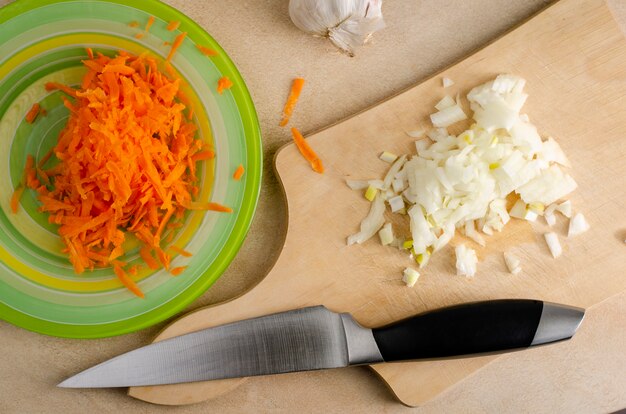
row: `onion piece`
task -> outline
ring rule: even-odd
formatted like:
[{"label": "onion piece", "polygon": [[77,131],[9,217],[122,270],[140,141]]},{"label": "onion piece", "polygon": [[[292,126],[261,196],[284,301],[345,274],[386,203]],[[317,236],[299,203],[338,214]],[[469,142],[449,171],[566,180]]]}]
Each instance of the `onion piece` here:
[{"label": "onion piece", "polygon": [[476,230],[474,221],[470,220],[469,220],[465,222],[465,235],[469,238],[473,240],[481,246],[485,246],[486,244],[484,239]]},{"label": "onion piece", "polygon": [[405,206],[404,200],[402,196],[395,196],[393,197],[392,197],[387,200],[391,209],[392,212],[398,212],[406,207]]},{"label": "onion piece", "polygon": [[398,157],[398,156],[390,152],[385,151],[378,157],[383,161],[384,161],[388,163],[393,163]]},{"label": "onion piece", "polygon": [[459,105],[455,104],[456,105],[443,109],[436,113],[430,115],[431,121],[435,127],[446,127],[462,120],[467,119],[467,116],[463,110]]},{"label": "onion piece", "polygon": [[419,130],[415,130],[407,132],[405,134],[412,138],[421,138],[425,134],[425,130],[421,129]]},{"label": "onion piece", "polygon": [[515,256],[510,253],[506,252],[503,253],[503,254],[506,266],[511,274],[516,274],[520,272],[521,270],[520,261]]},{"label": "onion piece", "polygon": [[446,77],[443,77],[442,80],[442,84],[443,88],[446,88],[451,86],[454,85],[455,82],[451,79]]},{"label": "onion piece", "polygon": [[556,207],[556,211],[558,211],[565,216],[565,217],[570,218],[572,213],[572,206],[570,201],[568,200],[567,200],[557,206]]},{"label": "onion piece", "polygon": [[556,216],[552,213],[545,212],[544,214],[544,218],[548,226],[552,227],[555,223],[556,225]]},{"label": "onion piece", "polygon": [[416,283],[420,276],[419,272],[411,268],[405,268],[403,272],[403,276],[402,281],[409,287],[413,287]]},{"label": "onion piece", "polygon": [[477,257],[474,250],[466,247],[465,245],[461,244],[455,248],[456,259],[456,263],[457,275],[464,275],[467,277],[473,277],[476,272]]},{"label": "onion piece", "polygon": [[392,227],[391,223],[386,223],[378,233],[382,245],[387,245],[391,244],[394,240],[393,230]]},{"label": "onion piece", "polygon": [[439,111],[443,110],[450,107],[454,106],[456,103],[454,99],[448,95],[445,95],[435,106],[435,108]]},{"label": "onion piece", "polygon": [[590,227],[583,214],[578,212],[575,216],[570,219],[569,227],[568,232],[568,237],[576,236],[583,233],[587,231]]},{"label": "onion piece", "polygon": [[346,183],[350,189],[355,190],[361,190],[366,189],[369,185],[368,181],[366,180],[356,180],[348,179],[347,178]]},{"label": "onion piece", "polygon": [[347,242],[348,245],[356,244],[361,244],[369,239],[380,230],[384,223],[384,215],[385,207],[384,200],[380,197],[376,197],[371,204],[370,210],[368,214],[363,220],[360,225],[360,230],[359,232],[348,237]]},{"label": "onion piece", "polygon": [[556,258],[560,256],[562,252],[562,250],[557,234],[553,232],[549,232],[544,234],[545,239],[551,253],[554,258]]}]

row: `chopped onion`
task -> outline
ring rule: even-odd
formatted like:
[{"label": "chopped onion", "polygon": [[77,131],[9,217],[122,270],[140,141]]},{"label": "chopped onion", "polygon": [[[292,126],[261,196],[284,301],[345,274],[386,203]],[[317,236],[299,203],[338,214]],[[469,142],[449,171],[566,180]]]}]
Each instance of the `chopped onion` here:
[{"label": "chopped onion", "polygon": [[572,211],[571,201],[567,200],[557,206],[556,207],[556,211],[558,211],[566,217],[570,219]]},{"label": "chopped onion", "polygon": [[520,272],[521,270],[520,261],[515,256],[510,253],[506,252],[503,253],[505,262],[508,269],[511,274],[516,274]]},{"label": "chopped onion", "polygon": [[392,197],[387,200],[390,206],[392,212],[397,212],[401,210],[405,207],[404,201],[402,196],[396,196]]},{"label": "chopped onion", "polygon": [[553,232],[549,232],[544,234],[545,239],[551,253],[554,258],[556,258],[560,256],[562,252],[562,249],[560,244],[558,238],[557,234]]},{"label": "chopped onion", "polygon": [[454,81],[449,78],[443,76],[442,81],[443,88],[446,88],[451,86],[454,85]]},{"label": "chopped onion", "polygon": [[465,235],[469,238],[473,240],[481,246],[485,246],[486,244],[484,238],[476,231],[474,221],[470,220],[469,220],[465,222]]},{"label": "chopped onion", "polygon": [[[426,137],[415,142],[416,154],[399,156],[384,151],[380,158],[392,164],[382,180],[346,181],[350,187],[363,188],[367,183],[368,199],[373,200],[370,212],[361,225],[361,231],[349,239],[349,243],[361,243],[383,227],[385,205],[389,204],[392,213],[408,214],[411,240],[406,241],[389,236],[387,227],[381,231],[381,241],[406,249],[421,267],[427,263],[432,253],[445,247],[454,236],[457,229],[480,245],[485,246],[484,234],[493,235],[495,231],[502,231],[511,217],[532,221],[542,214],[550,227],[556,223],[555,210],[571,217],[571,202],[555,203],[577,188],[574,179],[560,168],[570,165],[564,153],[553,138],[543,140],[527,115],[519,113],[528,97],[524,90],[525,80],[514,75],[499,75],[496,79],[473,88],[467,96],[473,115],[474,124],[455,137],[445,128],[467,117],[460,104],[460,95],[455,99],[446,95],[436,106],[437,112],[430,115],[434,127],[426,132]],[[476,270],[476,253],[462,245],[457,250],[457,266],[460,274],[473,275]],[[555,233],[546,233],[546,240],[554,256],[561,254],[559,241]],[[576,234],[587,226],[584,217],[571,220],[572,234]],[[520,272],[519,262],[505,256],[510,273]],[[515,193],[520,197],[509,212],[506,208],[506,199]],[[423,137],[424,131],[406,133],[413,137]]]},{"label": "chopped onion", "polygon": [[373,201],[376,196],[377,195],[379,190],[371,185],[369,185],[364,195],[365,198],[369,201]]},{"label": "chopped onion", "polygon": [[387,245],[391,244],[394,240],[394,237],[391,223],[386,223],[378,233],[382,245]]},{"label": "chopped onion", "polygon": [[431,121],[435,127],[446,127],[462,120],[467,119],[467,116],[461,107],[457,104],[453,105],[455,106],[448,107],[436,113],[430,115]]},{"label": "chopped onion", "polygon": [[352,180],[348,179],[347,178],[346,183],[350,189],[355,190],[361,190],[366,189],[369,185],[368,181],[364,180]]},{"label": "chopped onion", "polygon": [[544,214],[544,218],[548,226],[552,227],[555,223],[556,225],[556,216],[552,213],[545,212]]},{"label": "chopped onion", "polygon": [[440,111],[453,106],[457,104],[456,103],[454,99],[448,95],[445,95],[435,106],[435,108],[439,111]]},{"label": "chopped onion", "polygon": [[370,239],[373,235],[377,233],[384,223],[384,215],[385,207],[384,200],[380,197],[376,197],[372,203],[368,214],[361,223],[359,232],[348,237],[347,244],[351,245],[356,243],[360,244]]},{"label": "chopped onion", "polygon": [[455,248],[456,259],[456,263],[457,275],[464,275],[467,277],[474,277],[476,270],[477,258],[476,254],[474,250],[466,247],[465,245],[461,244]]},{"label": "chopped onion", "polygon": [[425,130],[421,129],[419,130],[415,130],[407,132],[406,133],[409,137],[414,138],[420,138],[425,134]]},{"label": "chopped onion", "polygon": [[388,163],[393,163],[398,157],[398,156],[392,153],[385,151],[380,155],[380,157],[379,158],[384,161]]},{"label": "chopped onion", "polygon": [[411,268],[405,268],[403,272],[403,276],[402,281],[409,287],[413,287],[416,283],[420,276],[419,272]]},{"label": "chopped onion", "polygon": [[578,212],[575,216],[570,219],[569,227],[568,232],[568,237],[576,236],[583,233],[587,231],[590,227],[583,214]]}]

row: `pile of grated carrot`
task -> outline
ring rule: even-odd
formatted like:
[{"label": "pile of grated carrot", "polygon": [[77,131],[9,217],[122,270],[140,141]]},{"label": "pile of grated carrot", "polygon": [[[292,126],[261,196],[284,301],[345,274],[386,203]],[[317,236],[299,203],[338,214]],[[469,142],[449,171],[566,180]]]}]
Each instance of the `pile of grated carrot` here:
[{"label": "pile of grated carrot", "polygon": [[[155,269],[163,267],[175,276],[184,271],[184,267],[170,269],[171,256],[163,249],[162,238],[165,230],[180,227],[186,210],[208,210],[231,212],[230,208],[214,203],[199,203],[192,200],[199,193],[196,163],[215,157],[213,150],[195,136],[196,127],[185,117],[184,110],[192,111],[181,102],[188,102],[180,88],[182,80],[160,72],[155,59],[147,55],[136,56],[123,52],[112,58],[88,50],[89,58],[83,62],[88,70],[78,90],[56,83],[46,83],[46,90],[61,90],[70,97],[63,97],[65,105],[70,111],[70,116],[52,151],[35,165],[32,155],[28,157],[24,177],[10,203],[15,212],[25,186],[37,190],[42,212],[49,212],[49,221],[59,225],[58,231],[74,269],[79,274],[88,269],[111,266],[124,285],[138,296],[143,297],[143,293],[129,275],[138,271],[125,263],[123,245],[129,232],[142,243],[140,255],[148,267]],[[53,154],[59,160],[54,166],[44,169]],[[174,248],[179,254],[184,251]]]}]

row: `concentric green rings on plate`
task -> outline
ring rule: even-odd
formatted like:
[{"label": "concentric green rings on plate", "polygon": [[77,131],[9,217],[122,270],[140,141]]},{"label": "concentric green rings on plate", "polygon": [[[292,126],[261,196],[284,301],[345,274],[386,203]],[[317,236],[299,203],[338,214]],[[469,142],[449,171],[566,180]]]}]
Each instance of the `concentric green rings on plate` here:
[{"label": "concentric green rings on plate", "polygon": [[[29,330],[57,336],[84,338],[104,337],[131,332],[152,325],[173,315],[202,293],[222,274],[241,246],[250,225],[259,194],[262,165],[262,149],[257,117],[251,98],[237,69],[215,40],[190,19],[174,9],[157,1],[126,2],[113,0],[21,0],[0,9],[0,184],[0,318]],[[76,275],[62,249],[55,227],[39,212],[35,193],[29,189],[23,196],[18,215],[10,211],[10,197],[22,174],[27,154],[33,154],[38,159],[54,146],[68,116],[59,92],[46,92],[45,82],[55,81],[71,85],[78,85],[85,72],[80,60],[87,58],[86,47],[110,55],[122,49],[137,54],[145,52],[164,58],[171,48],[163,43],[170,42],[182,31],[189,33],[171,63],[188,86],[185,91],[192,103],[199,137],[215,146],[216,158],[199,169],[201,188],[199,200],[210,200],[233,207],[234,213],[197,212],[189,214],[183,227],[173,237],[172,243],[193,253],[193,257],[174,256],[171,266],[189,266],[184,273],[176,277],[163,270],[156,271],[142,270],[137,276],[138,284],[147,296],[144,300],[137,298],[122,285],[110,269],[101,269]],[[48,112],[30,125],[23,118],[36,101]],[[216,90],[217,80],[226,75],[234,82],[233,88],[219,95]],[[130,243],[125,260],[131,264],[140,262],[136,246]],[[136,38],[150,16],[155,16],[155,23],[141,39]],[[198,51],[197,44],[219,51],[217,56],[209,58]],[[246,171],[242,181],[232,180],[232,173],[242,163]],[[169,21],[181,21],[180,27],[172,32],[165,30]],[[141,24],[138,28],[129,27],[131,20]]]}]

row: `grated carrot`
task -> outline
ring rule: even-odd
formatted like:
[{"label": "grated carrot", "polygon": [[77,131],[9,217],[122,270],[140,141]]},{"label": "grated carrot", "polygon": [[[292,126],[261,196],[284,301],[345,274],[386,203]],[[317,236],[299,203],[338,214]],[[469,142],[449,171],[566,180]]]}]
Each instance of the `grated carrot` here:
[{"label": "grated carrot", "polygon": [[324,168],[322,162],[317,155],[312,149],[299,131],[295,128],[291,128],[292,135],[295,143],[300,152],[304,157],[311,165],[312,169],[320,174],[324,172]]},{"label": "grated carrot", "polygon": [[197,49],[204,55],[209,57],[218,55],[218,52],[205,46],[200,45],[196,45]]},{"label": "grated carrot", "polygon": [[286,126],[294,110],[298,100],[304,84],[305,80],[301,78],[295,78],[292,83],[289,95],[284,107],[283,112],[283,117],[278,126]]},{"label": "grated carrot", "polygon": [[241,179],[244,173],[244,168],[242,164],[240,164],[235,171],[233,175],[233,178],[238,181]]},{"label": "grated carrot", "polygon": [[27,113],[25,117],[25,121],[31,124],[34,122],[40,111],[40,105],[39,103],[35,103],[30,109]]},{"label": "grated carrot", "polygon": [[88,48],[87,46],[86,51],[88,55],[89,59],[94,59],[94,55],[92,50],[89,46]]},{"label": "grated carrot", "polygon": [[170,21],[166,27],[167,30],[169,31],[173,31],[177,29],[180,25],[180,21]]},{"label": "grated carrot", "polygon": [[139,26],[140,25],[139,22],[135,21],[132,21],[127,25],[134,28]]},{"label": "grated carrot", "polygon": [[147,22],[145,27],[145,31],[148,32],[151,27],[154,23],[155,22],[155,18],[154,16],[150,16]]},{"label": "grated carrot", "polygon": [[[136,274],[136,267],[125,268],[126,264],[121,260],[125,253],[124,244],[127,233],[132,233],[142,243],[139,254],[150,269],[169,268],[171,257],[161,247],[161,238],[165,230],[177,227],[187,209],[232,212],[230,208],[214,203],[197,203],[192,200],[197,190],[196,163],[216,155],[195,137],[196,127],[186,119],[185,111],[191,108],[182,103],[181,80],[175,76],[169,77],[159,72],[155,58],[121,53],[113,58],[102,55],[83,61],[88,70],[79,89],[52,82],[45,85],[47,90],[61,90],[72,98],[63,97],[65,106],[70,109],[70,116],[54,147],[36,163],[32,155],[27,157],[23,178],[11,197],[10,208],[17,213],[21,196],[27,187],[37,190],[41,210],[49,213],[49,222],[59,224],[58,230],[76,274],[97,267],[112,266],[119,280],[136,295],[143,297],[143,293],[127,273]],[[53,155],[58,161],[54,167],[43,168]]]},{"label": "grated carrot", "polygon": [[179,254],[185,257],[191,257],[192,255],[191,253],[177,246],[173,245],[172,245],[168,248]]},{"label": "grated carrot", "polygon": [[169,53],[166,59],[167,62],[171,61],[172,58],[179,47],[180,47],[184,40],[187,34],[186,32],[183,32],[176,37],[173,43]]},{"label": "grated carrot", "polygon": [[145,34],[143,32],[139,32],[135,34],[134,37],[138,39],[142,39],[143,38]]},{"label": "grated carrot", "polygon": [[173,276],[177,276],[184,272],[186,270],[187,266],[179,266],[181,267],[176,267],[171,270],[170,272]]},{"label": "grated carrot", "polygon": [[227,76],[223,76],[218,80],[217,91],[220,94],[222,94],[224,90],[229,89],[233,86],[233,84]]}]

